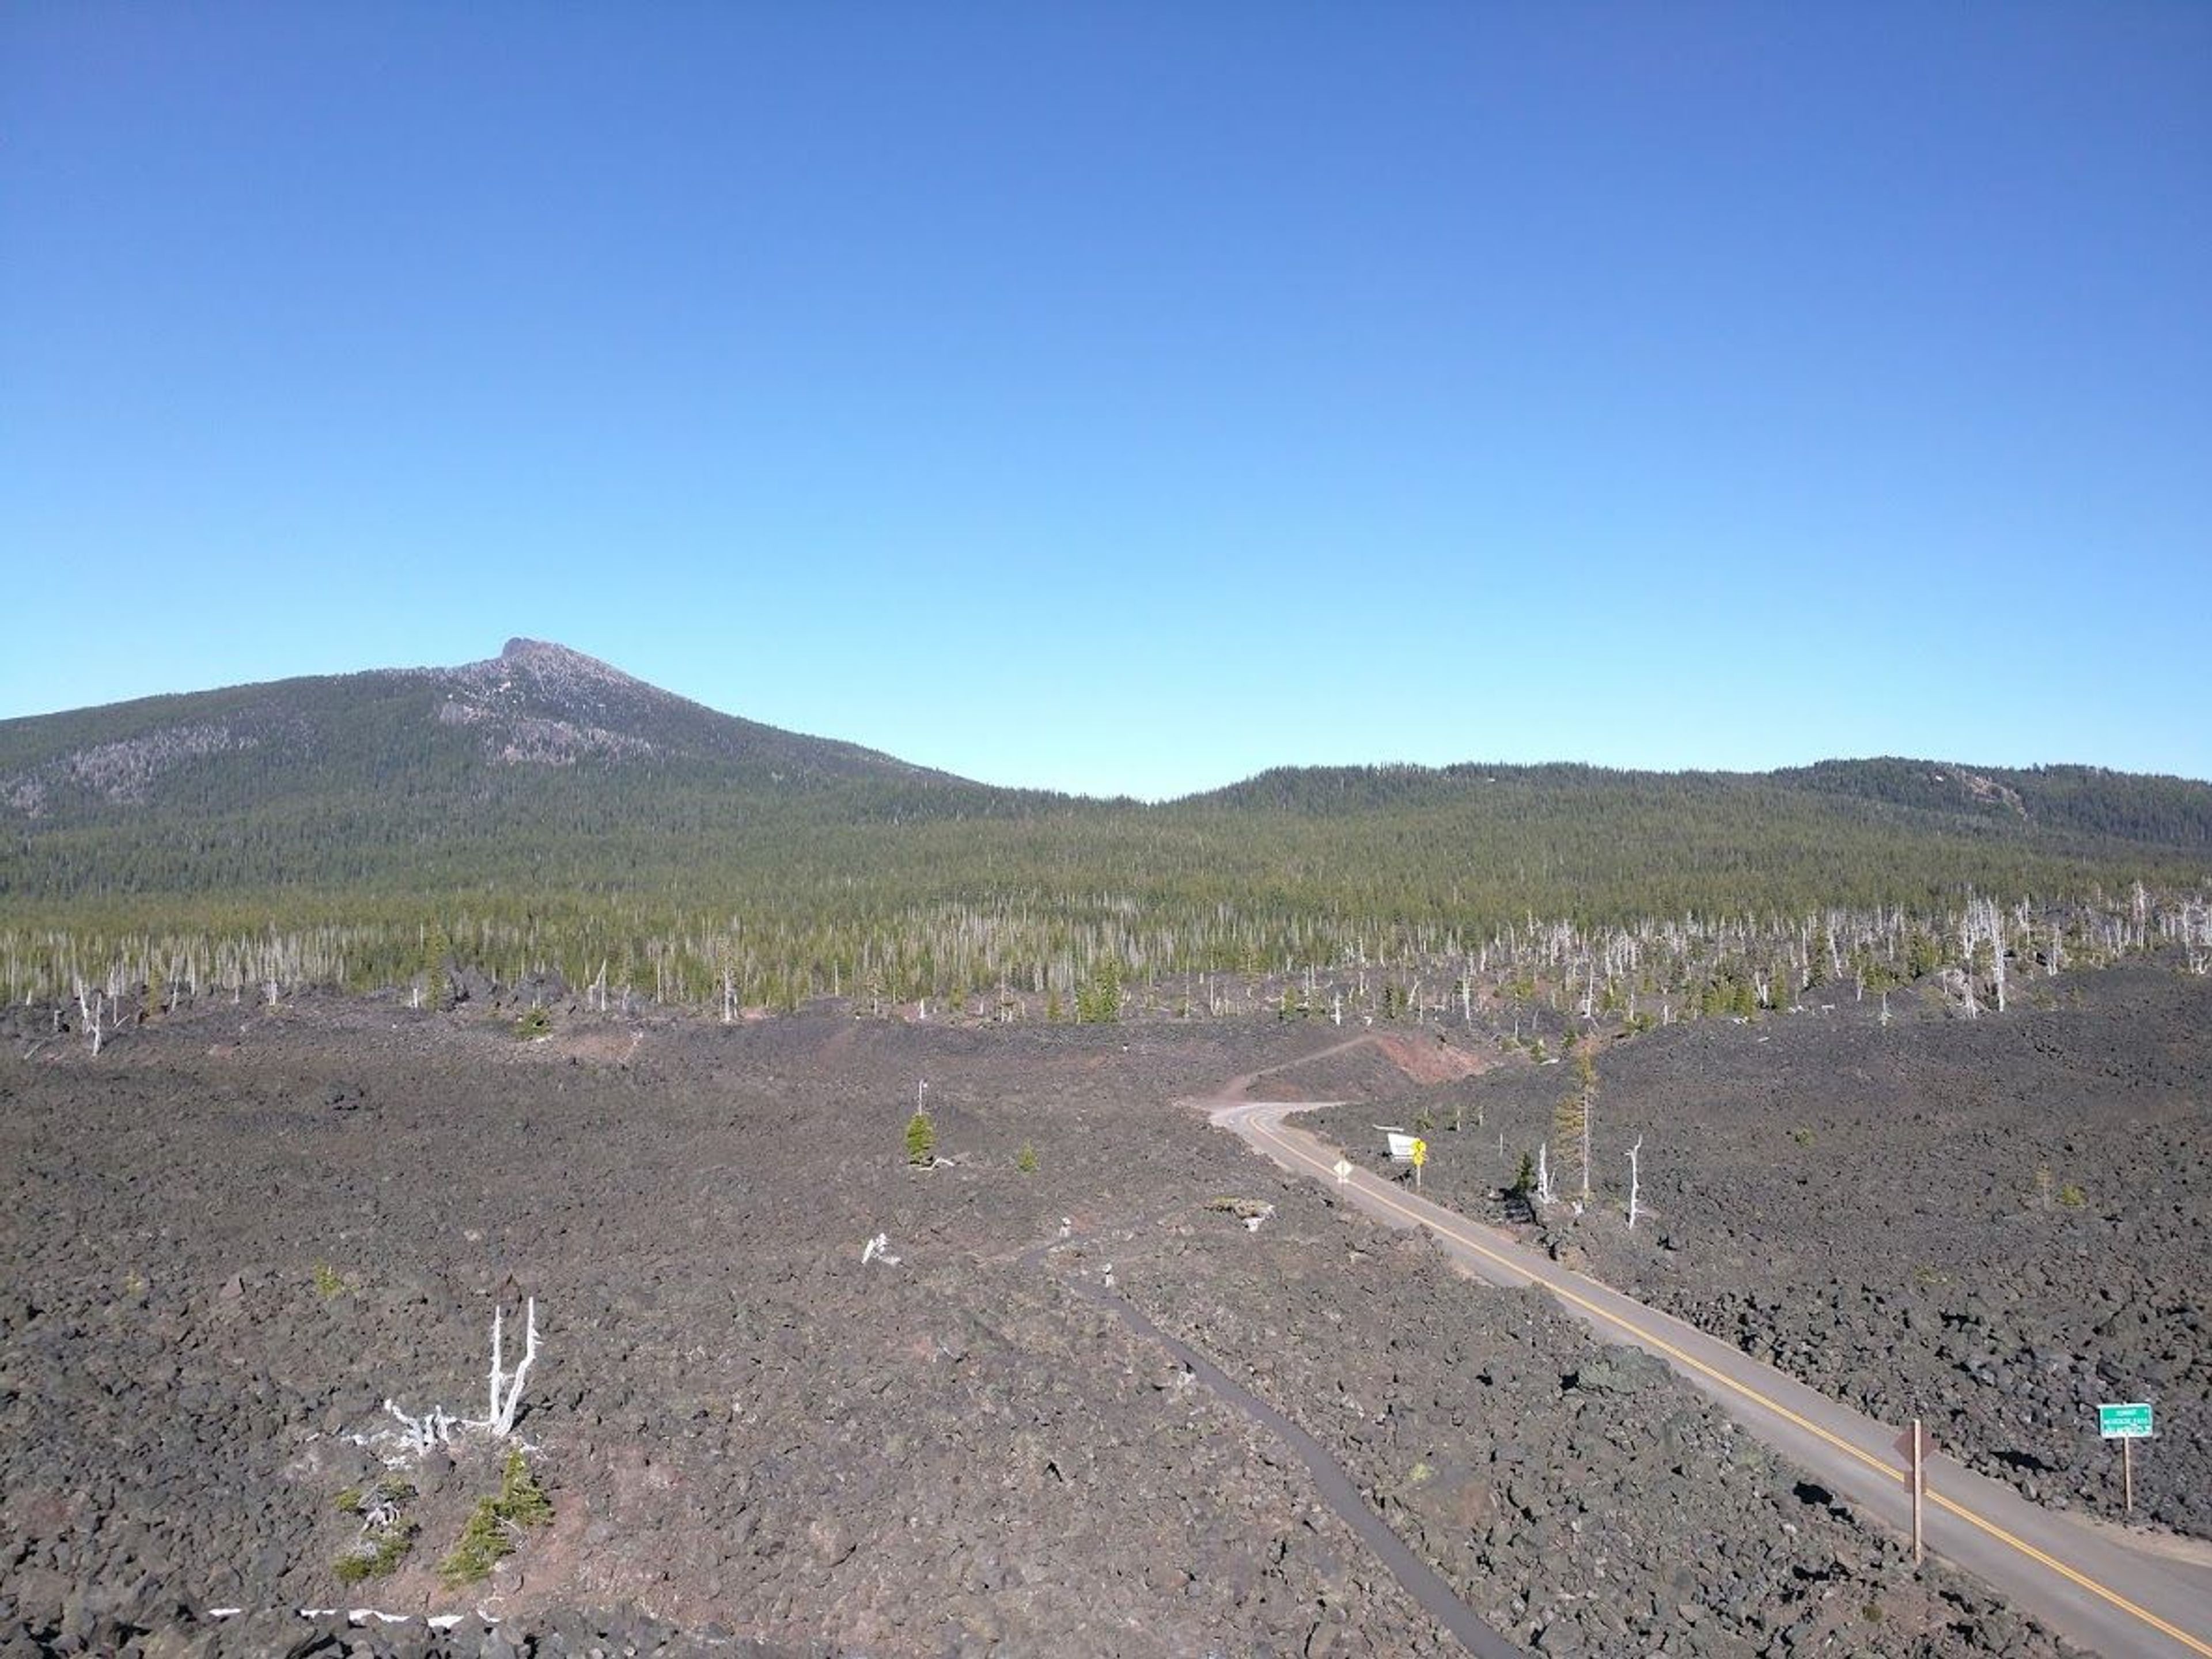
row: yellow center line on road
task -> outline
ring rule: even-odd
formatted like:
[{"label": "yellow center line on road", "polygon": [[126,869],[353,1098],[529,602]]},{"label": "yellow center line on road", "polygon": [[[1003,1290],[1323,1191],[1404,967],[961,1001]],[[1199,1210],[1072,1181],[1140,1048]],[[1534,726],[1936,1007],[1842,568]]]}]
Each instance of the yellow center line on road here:
[{"label": "yellow center line on road", "polygon": [[[1364,1186],[1366,1195],[1412,1223],[1444,1234],[1462,1247],[1545,1289],[1644,1346],[1660,1352],[1884,1475],[1903,1478],[1904,1471],[1807,1419],[1770,1397],[1566,1286],[1544,1278],[1455,1227],[1406,1206],[1389,1193]],[[1931,1488],[1927,1495],[1940,1508],[2208,1659],[2212,1659],[2212,1646],[2069,1565]],[[1291,1160],[1318,1175],[1334,1176],[1334,1169],[1285,1137],[1274,1124],[1248,1118],[1248,1127]]]}]

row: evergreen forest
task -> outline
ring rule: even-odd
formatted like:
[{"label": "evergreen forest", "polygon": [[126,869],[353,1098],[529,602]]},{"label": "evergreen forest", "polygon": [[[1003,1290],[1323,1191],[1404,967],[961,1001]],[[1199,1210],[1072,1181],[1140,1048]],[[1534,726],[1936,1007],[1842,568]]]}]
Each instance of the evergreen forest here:
[{"label": "evergreen forest", "polygon": [[467,979],[578,996],[738,1010],[843,998],[865,1009],[933,1004],[994,1018],[1252,1007],[1328,1012],[1419,1009],[1547,967],[1556,987],[1621,940],[1674,939],[1675,969],[1606,975],[1612,996],[1693,1012],[1730,972],[1744,985],[1925,972],[1943,962],[1972,972],[1965,917],[1999,901],[2003,947],[2034,954],[2039,926],[2058,949],[2194,936],[2212,863],[2212,787],[2084,768],[1978,769],[1904,759],[1843,761],[1766,774],[1624,772],[1571,765],[1282,769],[1207,794],[1155,805],[996,788],[714,713],[560,647],[517,641],[488,664],[280,682],[0,723],[0,988],[12,1003],[65,997],[90,984],[122,1000],[222,990],[270,996],[314,984],[446,998]]}]

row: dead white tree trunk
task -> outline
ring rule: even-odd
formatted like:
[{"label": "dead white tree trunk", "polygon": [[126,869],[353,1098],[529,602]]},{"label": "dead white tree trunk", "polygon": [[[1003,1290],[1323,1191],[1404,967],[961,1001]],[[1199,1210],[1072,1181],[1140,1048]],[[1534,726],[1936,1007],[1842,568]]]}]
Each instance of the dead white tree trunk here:
[{"label": "dead white tree trunk", "polygon": [[1547,1143],[1540,1143],[1537,1162],[1537,1178],[1536,1196],[1540,1204],[1547,1206],[1553,1202],[1553,1195],[1548,1166]]},{"label": "dead white tree trunk", "polygon": [[1638,1218],[1640,1190],[1639,1174],[1639,1158],[1642,1137],[1639,1135],[1630,1149],[1628,1155],[1631,1166],[1631,1177],[1627,1209],[1627,1225],[1632,1231]]},{"label": "dead white tree trunk", "polygon": [[102,1021],[103,1006],[102,994],[98,988],[90,987],[80,974],[76,979],[75,990],[92,1054],[96,1058],[101,1051],[104,1037]]},{"label": "dead white tree trunk", "polygon": [[1966,983],[1966,1010],[1969,1018],[1979,1014],[1974,984],[1977,953],[1984,942],[1991,951],[1991,984],[1997,1012],[2004,1012],[2006,1000],[2005,945],[2002,913],[1993,900],[1969,897],[1960,925],[1963,964]]},{"label": "dead white tree trunk", "polygon": [[534,1317],[534,1297],[526,1301],[526,1330],[525,1352],[510,1381],[505,1376],[502,1360],[503,1310],[495,1307],[489,1388],[489,1414],[485,1425],[495,1437],[503,1437],[512,1433],[527,1374],[537,1356],[538,1345]]}]

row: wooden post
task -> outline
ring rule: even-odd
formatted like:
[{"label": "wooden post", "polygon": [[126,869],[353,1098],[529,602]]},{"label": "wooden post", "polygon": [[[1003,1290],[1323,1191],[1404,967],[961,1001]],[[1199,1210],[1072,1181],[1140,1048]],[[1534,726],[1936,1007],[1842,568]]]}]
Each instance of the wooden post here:
[{"label": "wooden post", "polygon": [[1924,1470],[1922,1420],[1915,1419],[1912,1426],[1912,1499],[1914,1555],[1916,1568],[1922,1565],[1923,1557],[1923,1520]]},{"label": "wooden post", "polygon": [[1915,1419],[1907,1434],[1899,1437],[1894,1447],[1905,1458],[1911,1505],[1914,1558],[1917,1569],[1924,1559],[1924,1497],[1926,1480],[1926,1453],[1931,1449],[1921,1419]]}]

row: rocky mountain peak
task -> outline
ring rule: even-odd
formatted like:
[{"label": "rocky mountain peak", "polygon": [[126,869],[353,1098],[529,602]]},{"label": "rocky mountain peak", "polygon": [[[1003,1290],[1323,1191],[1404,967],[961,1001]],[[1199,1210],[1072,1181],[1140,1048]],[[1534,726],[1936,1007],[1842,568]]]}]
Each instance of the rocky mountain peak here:
[{"label": "rocky mountain peak", "polygon": [[589,679],[623,684],[636,684],[632,678],[606,663],[557,643],[517,636],[507,641],[495,661],[511,668],[524,668],[550,680]]},{"label": "rocky mountain peak", "polygon": [[441,725],[480,727],[487,757],[496,763],[570,763],[586,754],[640,755],[653,753],[659,746],[651,726],[679,701],[599,659],[559,644],[519,636],[507,641],[498,657],[441,672],[447,696],[435,716]]}]

